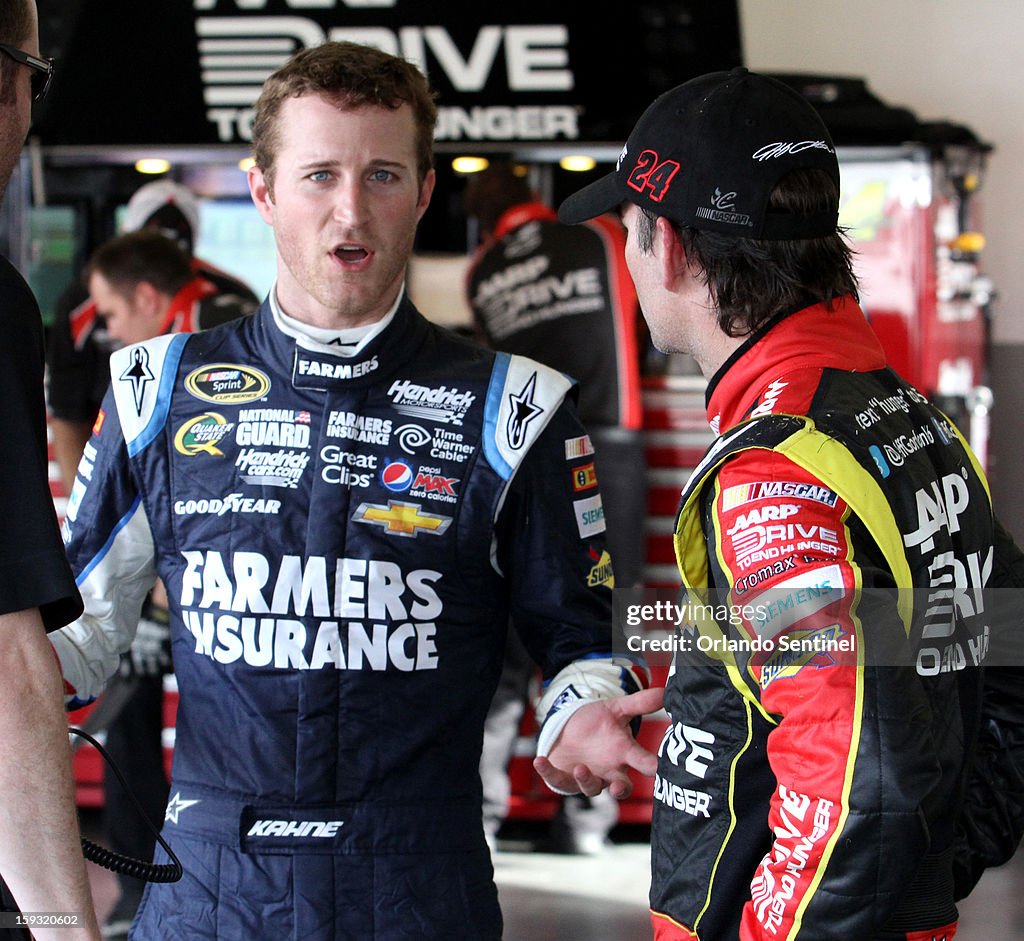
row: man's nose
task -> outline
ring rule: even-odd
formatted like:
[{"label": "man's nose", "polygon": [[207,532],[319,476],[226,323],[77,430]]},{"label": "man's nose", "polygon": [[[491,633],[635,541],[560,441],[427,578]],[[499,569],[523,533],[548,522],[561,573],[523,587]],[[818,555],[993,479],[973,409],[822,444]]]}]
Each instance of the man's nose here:
[{"label": "man's nose", "polygon": [[351,226],[356,226],[364,220],[367,212],[366,193],[359,180],[340,180],[335,189],[333,207],[333,215],[336,220]]}]

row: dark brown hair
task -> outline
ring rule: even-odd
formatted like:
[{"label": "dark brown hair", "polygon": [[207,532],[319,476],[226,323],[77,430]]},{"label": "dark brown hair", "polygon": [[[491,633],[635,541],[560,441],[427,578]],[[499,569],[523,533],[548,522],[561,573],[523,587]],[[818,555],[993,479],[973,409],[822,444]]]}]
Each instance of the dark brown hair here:
[{"label": "dark brown hair", "polygon": [[[756,240],[675,226],[690,263],[699,271],[716,307],[719,327],[730,337],[748,336],[778,315],[820,302],[828,303],[845,294],[857,295],[857,279],[852,266],[853,253],[841,230],[822,238],[791,240]],[[829,174],[814,169],[794,171],[781,179],[771,194],[770,212],[809,215],[836,210],[839,198],[838,188]],[[637,243],[642,252],[649,252],[653,244],[654,216],[642,209],[637,221]]]},{"label": "dark brown hair", "polygon": [[162,293],[173,296],[193,278],[190,257],[175,241],[153,230],[144,229],[115,237],[99,247],[90,260],[86,270],[86,280],[94,273],[101,275],[115,291],[127,297],[141,281],[149,283]]}]

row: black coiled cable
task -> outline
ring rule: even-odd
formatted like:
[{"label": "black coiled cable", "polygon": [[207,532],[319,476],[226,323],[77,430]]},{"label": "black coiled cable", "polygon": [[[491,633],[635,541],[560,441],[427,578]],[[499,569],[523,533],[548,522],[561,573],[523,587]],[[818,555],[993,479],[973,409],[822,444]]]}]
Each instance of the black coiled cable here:
[{"label": "black coiled cable", "polygon": [[127,856],[101,846],[85,838],[81,839],[84,856],[98,865],[111,871],[153,883],[169,883],[179,881],[183,874],[183,867],[178,859],[158,830],[149,819],[137,798],[129,787],[120,770],[97,740],[87,732],[75,727],[69,727],[69,732],[79,736],[94,746],[112,769],[139,812],[142,818],[172,861],[168,864],[158,864]]}]

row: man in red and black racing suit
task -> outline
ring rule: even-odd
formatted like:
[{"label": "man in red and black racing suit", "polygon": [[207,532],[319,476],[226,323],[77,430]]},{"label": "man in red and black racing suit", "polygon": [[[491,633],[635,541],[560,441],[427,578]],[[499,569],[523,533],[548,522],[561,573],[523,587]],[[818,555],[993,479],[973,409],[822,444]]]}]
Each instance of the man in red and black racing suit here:
[{"label": "man in red and black racing suit", "polygon": [[[693,597],[753,613],[739,625],[703,623],[700,635],[684,631],[665,701],[672,722],[663,741],[655,790],[652,907],[658,939],[877,938],[951,937],[955,928],[954,856],[965,782],[971,772],[990,613],[983,608],[994,564],[993,527],[985,481],[951,424],[892,372],[858,305],[848,296],[830,313],[821,304],[796,312],[745,344],[708,385],[708,412],[723,434],[688,485],[677,525],[680,565]],[[916,646],[911,657],[884,633],[907,629]],[[695,529],[707,538],[707,554],[686,550]],[[887,596],[901,609],[885,611]]]},{"label": "man in red and black racing suit", "polygon": [[655,346],[692,355],[708,378],[708,414],[718,437],[685,486],[674,537],[686,599],[664,703],[671,719],[660,747],[652,830],[652,918],[657,941],[949,940],[956,931],[956,900],[968,892],[985,867],[1009,858],[1022,834],[1021,643],[1004,646],[1003,623],[1017,636],[1020,605],[997,603],[987,586],[1021,587],[1021,554],[994,520],[984,474],[951,422],[891,370],[858,302],[850,249],[837,229],[840,173],[829,132],[806,98],[776,79],[739,69],[698,77],[661,95],[644,112],[623,149],[615,171],[564,201],[558,218],[577,223],[618,205],[628,232],[625,254]]}]

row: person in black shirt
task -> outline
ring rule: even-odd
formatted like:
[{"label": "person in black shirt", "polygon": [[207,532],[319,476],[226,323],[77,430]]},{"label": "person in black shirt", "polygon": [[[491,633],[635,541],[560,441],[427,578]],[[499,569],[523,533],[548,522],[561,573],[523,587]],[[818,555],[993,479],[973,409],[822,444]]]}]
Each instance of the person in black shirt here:
[{"label": "person in black shirt", "polygon": [[[0,872],[13,897],[2,899],[7,910],[74,912],[79,917],[77,926],[38,926],[35,938],[97,939],[99,935],[79,839],[61,682],[45,633],[72,621],[83,608],[62,547],[48,482],[43,385],[43,332],[39,308],[26,282],[6,258],[0,257],[0,419],[5,435],[5,459],[0,462],[0,501],[4,522],[0,535],[0,737],[4,749],[0,764]],[[42,95],[52,65],[39,57],[37,12],[33,0],[13,0],[0,6],[0,197],[7,188],[29,128],[32,98]]]}]

